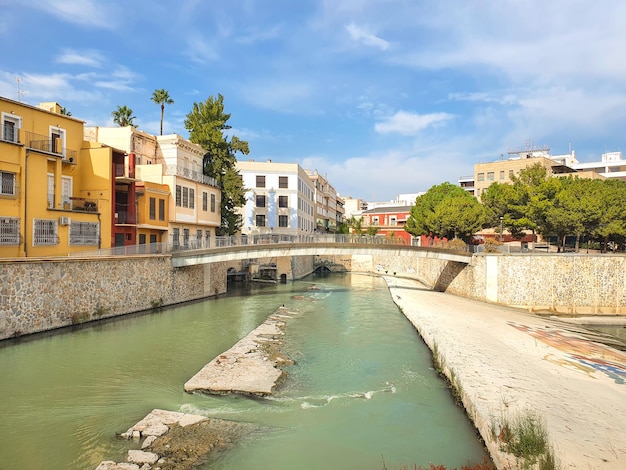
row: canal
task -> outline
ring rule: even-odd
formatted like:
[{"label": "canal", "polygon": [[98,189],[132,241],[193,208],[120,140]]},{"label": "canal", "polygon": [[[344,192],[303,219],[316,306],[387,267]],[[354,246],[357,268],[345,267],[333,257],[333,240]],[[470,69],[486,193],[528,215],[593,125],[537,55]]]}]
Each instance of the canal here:
[{"label": "canal", "polygon": [[[354,469],[399,469],[416,465],[442,464],[450,468],[481,461],[486,453],[474,429],[432,367],[431,353],[392,301],[383,279],[370,276],[345,274],[275,285],[231,289],[227,296],[48,334],[0,343],[0,469],[94,469],[101,460],[124,461],[127,449],[136,448],[132,443],[117,437],[155,408],[200,414],[215,418],[255,423],[263,430],[240,442],[232,450],[205,464],[204,469],[308,469],[331,468]],[[183,391],[183,384],[203,366],[254,329],[282,304],[300,313],[286,325],[286,352],[295,360],[277,394],[267,400],[242,397],[190,395]]]}]

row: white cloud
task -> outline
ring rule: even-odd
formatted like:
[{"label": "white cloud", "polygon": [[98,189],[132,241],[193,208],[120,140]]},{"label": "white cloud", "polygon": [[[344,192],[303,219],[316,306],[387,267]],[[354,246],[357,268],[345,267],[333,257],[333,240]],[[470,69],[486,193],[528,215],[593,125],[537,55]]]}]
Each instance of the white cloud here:
[{"label": "white cloud", "polygon": [[213,41],[205,39],[198,34],[191,34],[187,39],[187,49],[185,53],[193,62],[200,63],[213,62],[219,59],[219,54],[216,46]]},{"label": "white cloud", "polygon": [[36,8],[43,10],[50,14],[67,22],[74,23],[84,26],[108,29],[113,29],[118,22],[115,18],[119,18],[117,6],[108,2],[102,2],[98,0],[38,0],[30,2],[30,6]]},{"label": "white cloud", "polygon": [[395,133],[406,135],[413,135],[422,130],[430,126],[436,125],[448,120],[452,119],[452,115],[442,112],[422,115],[414,113],[399,111],[382,122],[375,124],[375,131],[382,134]]},{"label": "white cloud", "polygon": [[64,64],[77,65],[81,65],[93,67],[100,67],[105,58],[98,51],[92,50],[82,50],[64,49],[62,53],[56,58],[56,62]]},{"label": "white cloud", "polygon": [[368,31],[366,28],[360,27],[354,24],[355,23],[351,23],[345,26],[345,27],[349,34],[352,39],[357,42],[362,43],[367,46],[385,50],[389,48],[390,44],[385,40]]}]

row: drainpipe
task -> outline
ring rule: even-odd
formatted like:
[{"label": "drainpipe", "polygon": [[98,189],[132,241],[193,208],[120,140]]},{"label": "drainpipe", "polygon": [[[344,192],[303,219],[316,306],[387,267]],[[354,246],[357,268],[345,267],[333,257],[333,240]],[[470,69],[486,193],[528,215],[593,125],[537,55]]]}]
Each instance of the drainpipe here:
[{"label": "drainpipe", "polygon": [[28,166],[28,158],[30,154],[30,150],[26,149],[25,159],[24,180],[23,188],[24,194],[24,211],[23,209],[24,217],[24,228],[23,226],[24,234],[24,247],[25,257],[28,257],[28,241],[27,237],[28,231],[28,225],[29,227],[27,216],[27,196]]}]

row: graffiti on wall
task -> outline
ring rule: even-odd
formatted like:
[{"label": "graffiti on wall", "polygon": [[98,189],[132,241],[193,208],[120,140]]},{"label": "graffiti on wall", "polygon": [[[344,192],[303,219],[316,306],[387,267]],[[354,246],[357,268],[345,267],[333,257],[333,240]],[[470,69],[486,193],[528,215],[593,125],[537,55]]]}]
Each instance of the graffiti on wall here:
[{"label": "graffiti on wall", "polygon": [[553,354],[547,354],[544,359],[560,366],[569,368],[587,374],[590,378],[595,378],[595,372],[603,374],[618,384],[626,384],[626,353],[576,335],[569,334],[564,330],[553,328],[541,328],[529,326],[513,322],[507,322],[511,326],[524,332],[548,345],[553,347],[564,353],[564,357]]}]

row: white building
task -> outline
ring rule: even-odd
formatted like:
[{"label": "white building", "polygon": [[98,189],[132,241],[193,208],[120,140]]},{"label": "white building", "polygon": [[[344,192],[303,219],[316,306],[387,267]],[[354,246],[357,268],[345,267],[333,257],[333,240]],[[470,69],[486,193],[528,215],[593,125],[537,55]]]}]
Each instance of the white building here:
[{"label": "white building", "polygon": [[304,169],[294,163],[257,162],[250,160],[237,162],[236,167],[242,178],[246,201],[245,205],[240,211],[243,220],[242,233],[249,235],[278,233],[296,235],[313,233],[316,227],[315,208],[315,190],[314,185]]}]

